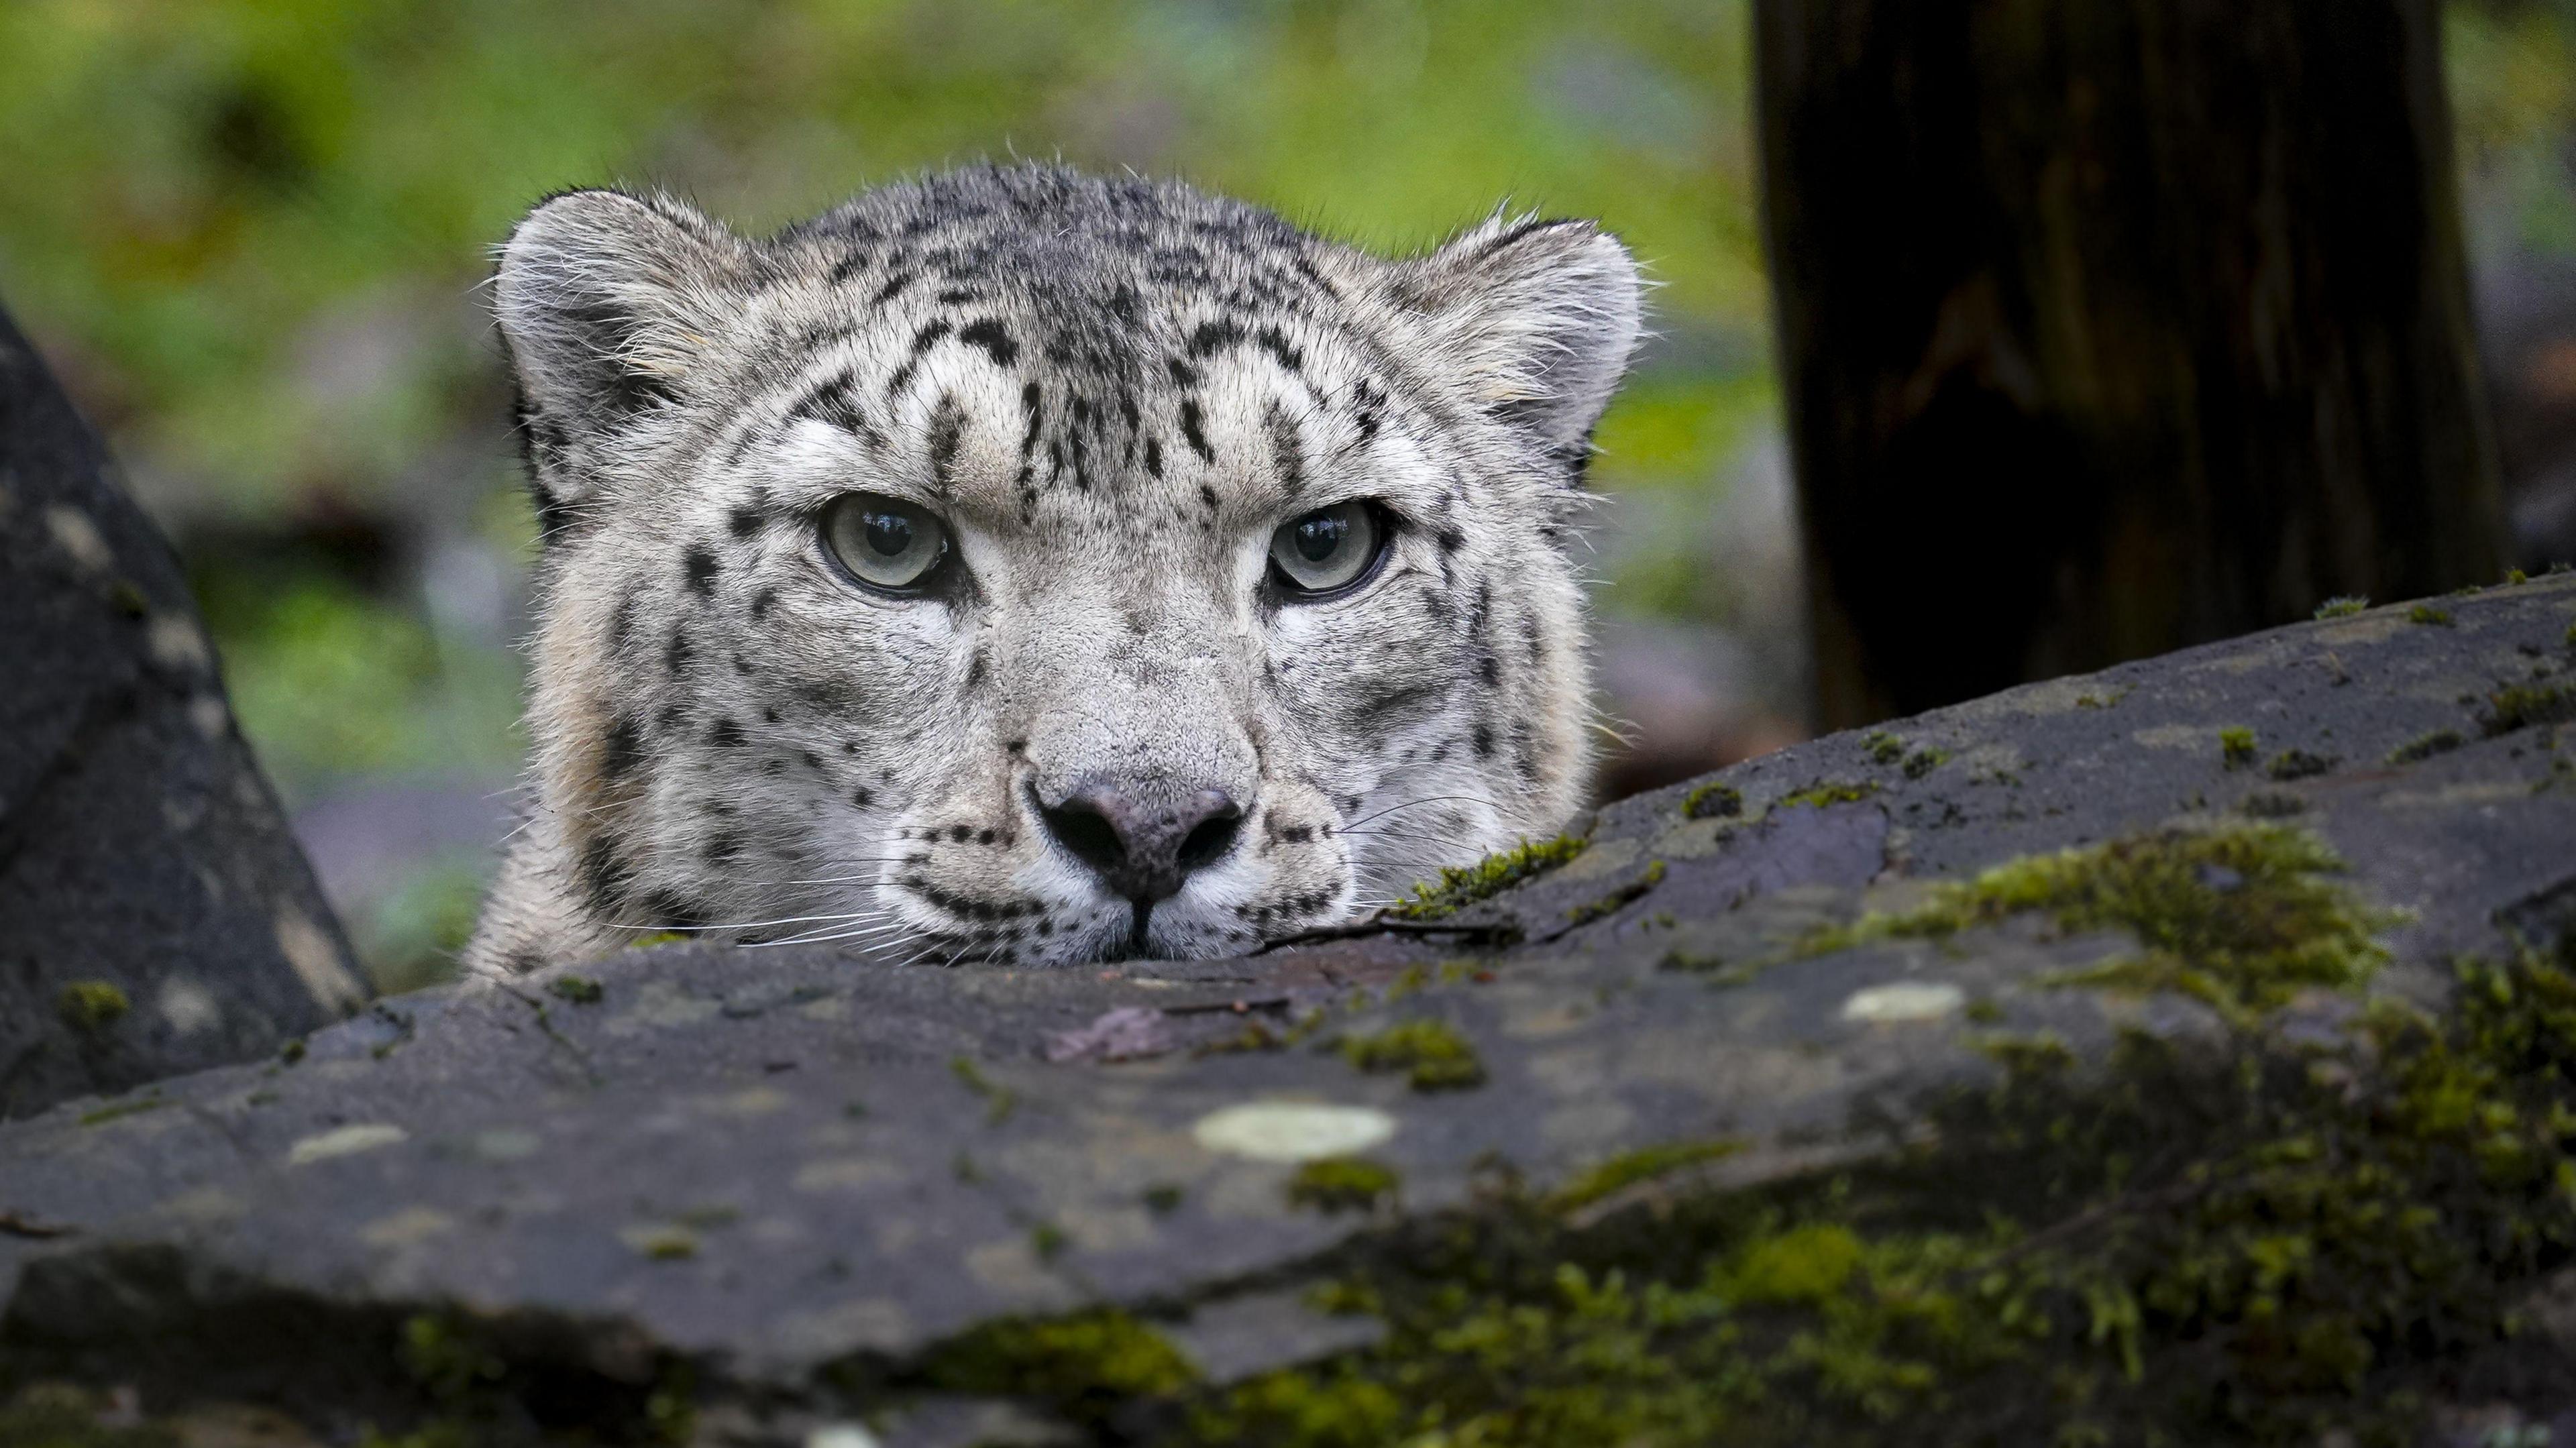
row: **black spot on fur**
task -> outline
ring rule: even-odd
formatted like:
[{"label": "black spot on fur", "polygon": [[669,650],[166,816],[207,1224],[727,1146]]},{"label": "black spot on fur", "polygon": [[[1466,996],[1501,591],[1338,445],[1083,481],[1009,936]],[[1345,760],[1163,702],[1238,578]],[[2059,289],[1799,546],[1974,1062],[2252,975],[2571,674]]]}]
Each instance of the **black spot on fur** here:
[{"label": "black spot on fur", "polygon": [[852,792],[851,799],[854,806],[863,809],[870,807],[873,797],[871,791],[864,787],[858,787]]},{"label": "black spot on fur", "polygon": [[961,447],[964,415],[951,396],[943,395],[932,420],[929,459],[934,486],[944,491],[949,487],[956,457]]},{"label": "black spot on fur", "polygon": [[749,607],[750,616],[755,620],[762,620],[778,601],[778,595],[775,590],[763,588],[752,600]]},{"label": "black spot on fur", "polygon": [[720,570],[719,562],[713,552],[702,545],[692,545],[686,552],[684,558],[685,581],[689,589],[703,597],[712,595],[714,582]]},{"label": "black spot on fur", "polygon": [[1480,758],[1490,758],[1494,750],[1494,740],[1492,728],[1488,725],[1480,723],[1473,729],[1472,742],[1475,754]]},{"label": "black spot on fur", "polygon": [[1162,457],[1159,439],[1149,436],[1145,443],[1145,461],[1148,473],[1155,478],[1160,478],[1163,472]]},{"label": "black spot on fur", "polygon": [[1031,456],[1041,431],[1042,419],[1042,391],[1039,383],[1030,380],[1022,389],[1021,400],[1024,419],[1024,431],[1020,451],[1023,458]]},{"label": "black spot on fur", "polygon": [[765,513],[759,506],[743,505],[732,509],[728,516],[728,526],[732,536],[738,539],[748,538],[758,532],[765,522]]},{"label": "black spot on fur", "polygon": [[642,760],[643,755],[640,724],[632,715],[620,713],[613,717],[603,737],[600,764],[602,778],[615,782],[631,772]]},{"label": "black spot on fur", "polygon": [[1207,510],[1212,513],[1218,511],[1220,504],[1220,497],[1211,486],[1203,483],[1198,490],[1203,503]]},{"label": "black spot on fur", "polygon": [[915,274],[908,270],[896,272],[889,277],[872,299],[872,305],[881,306],[898,296],[916,280]]},{"label": "black spot on fur", "polygon": [[719,717],[710,728],[707,741],[713,746],[725,748],[741,747],[745,742],[745,734],[740,725],[730,717]]},{"label": "black spot on fur", "polygon": [[1203,359],[1240,344],[1246,338],[1243,329],[1230,318],[1201,323],[1192,333],[1187,344],[1187,355],[1194,360]]},{"label": "black spot on fur", "polygon": [[1303,358],[1301,353],[1276,326],[1263,326],[1255,335],[1255,342],[1273,357],[1283,369],[1293,374],[1302,375]]},{"label": "black spot on fur", "polygon": [[583,848],[579,870],[581,887],[595,915],[612,917],[621,912],[632,881],[632,867],[619,852],[614,840],[605,834],[593,837]]},{"label": "black spot on fur", "polygon": [[730,830],[721,830],[709,837],[702,850],[704,858],[711,862],[721,863],[730,861],[739,853],[741,845],[740,835]]},{"label": "black spot on fur", "polygon": [[1204,433],[1202,412],[1196,398],[1183,399],[1180,409],[1180,419],[1185,438],[1191,448],[1205,463],[1215,462],[1215,454]]},{"label": "black spot on fur", "polygon": [[1302,448],[1295,425],[1284,409],[1274,402],[1264,409],[1264,424],[1270,438],[1275,464],[1285,493],[1292,498],[1301,491],[1304,481],[1304,461]]},{"label": "black spot on fur", "polygon": [[1443,527],[1435,536],[1436,542],[1443,553],[1454,553],[1462,548],[1465,540],[1462,532],[1453,527]]},{"label": "black spot on fur", "polygon": [[675,676],[682,674],[687,668],[693,657],[693,650],[685,630],[675,627],[672,632],[665,653],[665,660],[668,672]]},{"label": "black spot on fur", "polygon": [[881,451],[885,445],[883,434],[867,417],[853,395],[854,372],[846,368],[808,389],[788,411],[787,421],[816,420],[857,437],[873,451]]},{"label": "black spot on fur", "polygon": [[1018,352],[1018,347],[1002,324],[992,319],[983,319],[970,324],[958,333],[959,342],[983,348],[992,358],[997,365],[1007,368],[1015,363]]},{"label": "black spot on fur", "polygon": [[1198,371],[1188,363],[1178,358],[1172,358],[1167,363],[1167,370],[1174,383],[1182,387],[1195,386],[1198,380]]},{"label": "black spot on fur", "polygon": [[659,928],[682,930],[703,929],[709,921],[704,911],[681,895],[667,889],[654,892],[647,900],[645,906],[653,925]]}]

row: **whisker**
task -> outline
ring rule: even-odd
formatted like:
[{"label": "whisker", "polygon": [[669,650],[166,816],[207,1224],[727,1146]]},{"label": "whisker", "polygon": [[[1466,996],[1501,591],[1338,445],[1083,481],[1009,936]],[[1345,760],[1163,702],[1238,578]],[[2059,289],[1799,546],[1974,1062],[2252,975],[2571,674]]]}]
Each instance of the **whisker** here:
[{"label": "whisker", "polygon": [[1429,796],[1398,803],[1344,824],[1338,827],[1339,832],[1347,833],[1357,826],[1366,824],[1398,810],[1424,804],[1448,802],[1453,803],[1470,803],[1482,805],[1489,809],[1497,808],[1492,802],[1481,797],[1465,796]]},{"label": "whisker", "polygon": [[610,927],[652,932],[699,933],[758,928],[787,924],[836,921],[845,921],[890,913],[882,910],[864,910],[851,912],[790,917],[769,920],[700,925],[620,923]]},{"label": "whisker", "polygon": [[741,948],[748,949],[782,946],[818,944],[873,935],[900,934],[909,928],[896,923],[895,925],[872,925],[854,929],[835,932],[806,932],[795,936],[773,940],[747,943]]}]

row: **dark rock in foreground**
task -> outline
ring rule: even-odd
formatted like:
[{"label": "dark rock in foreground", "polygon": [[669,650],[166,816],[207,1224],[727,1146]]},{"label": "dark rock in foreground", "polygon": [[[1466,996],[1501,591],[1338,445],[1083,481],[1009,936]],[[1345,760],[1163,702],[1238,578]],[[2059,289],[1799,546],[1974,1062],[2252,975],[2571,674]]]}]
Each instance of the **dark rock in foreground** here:
[{"label": "dark rock in foreground", "polygon": [[344,1015],[363,1000],[344,942],[231,718],[208,639],[169,549],[117,484],[105,452],[4,315],[0,317],[0,758],[0,1118],[26,1115],[74,1096],[125,1089],[151,1079],[258,1056]]},{"label": "dark rock in foreground", "polygon": [[210,1403],[283,1409],[319,1442],[416,1429],[419,1442],[977,1443],[2404,1442],[2530,1442],[2576,1393],[2576,1112],[2576,867],[2576,577],[2287,629],[1820,741],[1603,811],[1572,859],[1484,902],[1447,897],[1381,929],[1235,960],[1052,972],[885,970],[821,949],[644,948],[515,993],[432,992],[383,1002],[286,1060],[204,1073],[0,1129],[0,1363],[26,1414],[86,1415],[116,1389],[209,1443]]}]

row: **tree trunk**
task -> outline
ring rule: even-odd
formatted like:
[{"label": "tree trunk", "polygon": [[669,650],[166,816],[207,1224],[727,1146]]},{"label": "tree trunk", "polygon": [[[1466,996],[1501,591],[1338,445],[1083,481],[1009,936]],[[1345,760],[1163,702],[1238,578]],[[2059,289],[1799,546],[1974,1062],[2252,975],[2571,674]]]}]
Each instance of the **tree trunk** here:
[{"label": "tree trunk", "polygon": [[2497,578],[2504,558],[2501,507],[2477,379],[2434,0],[1756,0],[1767,234],[1814,612],[1821,724],[1839,728],[2302,617],[2331,594],[2406,597]]}]

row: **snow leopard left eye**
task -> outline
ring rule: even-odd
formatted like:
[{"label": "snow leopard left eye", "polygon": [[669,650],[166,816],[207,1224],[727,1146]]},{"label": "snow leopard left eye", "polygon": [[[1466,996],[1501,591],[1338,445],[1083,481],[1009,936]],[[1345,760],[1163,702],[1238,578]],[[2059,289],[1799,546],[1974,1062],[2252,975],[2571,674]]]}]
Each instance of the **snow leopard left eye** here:
[{"label": "snow leopard left eye", "polygon": [[863,585],[880,591],[906,593],[919,591],[938,571],[950,552],[949,531],[936,516],[914,504],[877,494],[857,493],[838,498],[827,507],[822,519],[822,537],[829,552]]},{"label": "snow leopard left eye", "polygon": [[1293,601],[1312,601],[1345,593],[1371,576],[1384,555],[1389,532],[1376,503],[1352,501],[1313,511],[1280,526],[1273,535],[1269,552],[1274,585],[1282,596]]}]

